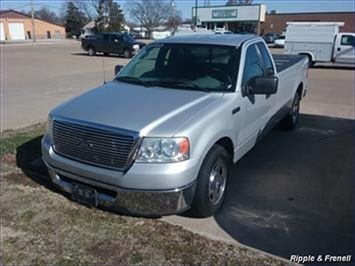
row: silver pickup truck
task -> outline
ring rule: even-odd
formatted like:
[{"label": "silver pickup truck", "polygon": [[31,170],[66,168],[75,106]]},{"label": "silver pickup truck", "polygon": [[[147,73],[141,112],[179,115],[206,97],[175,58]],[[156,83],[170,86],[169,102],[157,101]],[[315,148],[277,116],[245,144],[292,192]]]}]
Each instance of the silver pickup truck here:
[{"label": "silver pickup truck", "polygon": [[193,35],[162,39],[149,44],[123,68],[116,66],[117,75],[112,81],[66,102],[51,111],[48,117],[47,131],[42,141],[42,153],[53,182],[65,191],[71,193],[73,200],[92,206],[103,206],[125,210],[138,215],[163,215],[180,213],[192,208],[196,216],[205,217],[215,214],[222,203],[228,183],[232,166],[255,145],[260,138],[278,123],[285,129],[293,129],[297,124],[301,99],[306,93],[308,82],[308,59],[304,56],[280,55],[272,57],[262,38],[251,35]]}]

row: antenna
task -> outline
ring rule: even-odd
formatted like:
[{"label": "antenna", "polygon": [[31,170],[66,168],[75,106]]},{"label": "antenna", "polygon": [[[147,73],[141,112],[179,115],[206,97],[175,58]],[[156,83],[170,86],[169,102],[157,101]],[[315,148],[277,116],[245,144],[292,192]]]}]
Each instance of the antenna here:
[{"label": "antenna", "polygon": [[102,63],[103,77],[103,81],[104,79],[103,84],[106,84],[106,80],[105,65],[105,59],[106,58],[102,57]]}]

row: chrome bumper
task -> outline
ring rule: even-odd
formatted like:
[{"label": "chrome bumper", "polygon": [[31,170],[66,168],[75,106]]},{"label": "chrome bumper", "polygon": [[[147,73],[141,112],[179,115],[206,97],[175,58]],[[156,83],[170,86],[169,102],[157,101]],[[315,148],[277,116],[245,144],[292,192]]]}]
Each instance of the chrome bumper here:
[{"label": "chrome bumper", "polygon": [[97,191],[97,205],[109,208],[125,210],[133,214],[146,216],[159,215],[168,215],[181,213],[189,209],[191,206],[195,190],[195,182],[189,184],[183,187],[169,190],[143,190],[125,189],[116,187],[89,179],[52,167],[44,160],[52,180],[58,186],[64,191],[71,193],[72,191],[72,183],[80,183],[93,188]]}]

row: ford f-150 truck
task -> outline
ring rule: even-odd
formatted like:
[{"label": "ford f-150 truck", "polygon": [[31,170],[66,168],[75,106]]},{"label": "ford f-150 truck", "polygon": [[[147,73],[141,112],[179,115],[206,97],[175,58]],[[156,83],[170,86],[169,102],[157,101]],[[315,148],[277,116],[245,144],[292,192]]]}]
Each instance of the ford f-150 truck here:
[{"label": "ford f-150 truck", "polygon": [[197,216],[206,217],[215,214],[221,205],[227,188],[232,166],[255,145],[262,136],[280,122],[283,128],[292,129],[296,126],[299,116],[300,101],[306,93],[308,82],[308,60],[306,56],[292,55],[272,56],[262,38],[251,35],[192,35],[162,39],[149,44],[142,50],[124,67],[116,66],[117,75],[112,81],[66,102],[52,110],[48,116],[47,131],[42,141],[42,154],[53,182],[72,195],[73,200],[92,206],[102,206],[121,209],[140,215],[164,215],[184,212],[191,207]]},{"label": "ford f-150 truck", "polygon": [[81,39],[81,45],[83,50],[87,51],[90,56],[94,56],[97,52],[101,52],[105,55],[116,54],[121,55],[126,58],[130,58],[138,52],[142,48],[145,46],[145,43],[137,41],[130,36],[126,34],[122,33],[98,33],[98,34]]}]

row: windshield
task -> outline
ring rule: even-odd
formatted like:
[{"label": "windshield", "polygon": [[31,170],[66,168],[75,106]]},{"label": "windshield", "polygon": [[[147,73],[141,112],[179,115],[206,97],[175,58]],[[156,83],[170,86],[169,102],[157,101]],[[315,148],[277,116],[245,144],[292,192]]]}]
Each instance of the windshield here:
[{"label": "windshield", "polygon": [[200,90],[208,92],[215,91],[234,91],[235,83],[239,62],[239,48],[231,46],[215,45],[187,44],[151,44],[145,48],[117,75],[116,79],[123,82],[132,83],[148,86],[155,86],[179,89],[196,90]]}]

